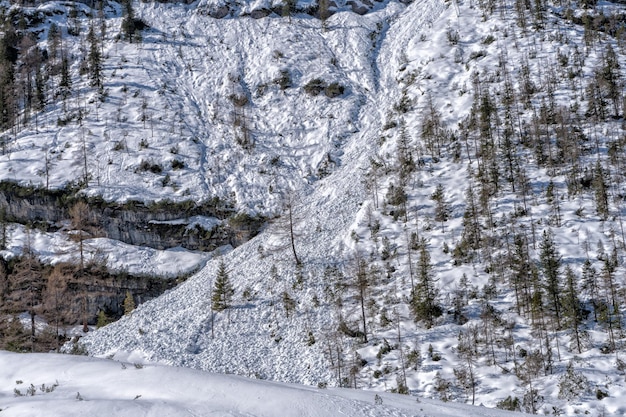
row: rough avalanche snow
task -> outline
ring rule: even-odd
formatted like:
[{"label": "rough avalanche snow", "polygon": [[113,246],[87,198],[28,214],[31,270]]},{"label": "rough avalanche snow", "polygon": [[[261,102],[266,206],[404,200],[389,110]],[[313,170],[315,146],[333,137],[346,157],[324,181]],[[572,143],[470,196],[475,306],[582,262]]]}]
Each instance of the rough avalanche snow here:
[{"label": "rough avalanche snow", "polygon": [[[111,200],[208,199],[217,196],[234,204],[239,210],[272,216],[280,213],[287,197],[295,201],[297,251],[305,266],[300,283],[283,227],[278,220],[247,244],[219,251],[234,282],[237,296],[233,308],[212,318],[209,298],[218,263],[212,256],[182,250],[154,251],[102,239],[87,240],[87,247],[105,252],[111,267],[167,275],[207,265],[179,287],[139,307],[134,313],[79,340],[94,355],[128,362],[125,370],[119,362],[37,356],[41,374],[10,354],[0,354],[0,408],[9,415],[26,415],[33,404],[49,407],[48,398],[58,398],[59,409],[85,416],[98,408],[105,416],[128,410],[139,415],[187,412],[227,415],[303,415],[299,401],[323,415],[344,409],[347,415],[474,415],[472,409],[461,405],[442,406],[425,400],[414,408],[416,400],[383,394],[384,408],[373,407],[373,393],[300,388],[283,395],[283,386],[160,366],[137,369],[128,363],[159,363],[286,382],[337,385],[337,375],[327,351],[340,342],[348,360],[358,353],[367,363],[357,378],[360,386],[381,392],[395,387],[400,358],[395,350],[378,365],[376,356],[383,338],[392,342],[402,330],[404,347],[419,349],[424,360],[420,371],[408,373],[408,384],[413,395],[436,396],[432,382],[437,372],[452,380],[459,327],[447,322],[429,332],[413,323],[407,310],[396,311],[402,324],[385,329],[370,321],[378,336],[365,346],[335,336],[340,310],[325,301],[324,267],[335,263],[349,272],[353,258],[380,251],[380,241],[371,240],[368,224],[371,215],[381,222],[380,235],[401,243],[406,230],[376,210],[371,190],[367,192],[362,179],[372,157],[389,164],[395,159],[397,131],[384,128],[389,121],[398,121],[393,109],[405,94],[415,109],[423,109],[430,95],[448,127],[457,125],[472,105],[472,74],[495,71],[503,44],[512,62],[523,58],[529,38],[518,38],[511,22],[492,15],[486,23],[472,1],[423,0],[407,5],[384,1],[365,17],[342,11],[328,19],[326,31],[310,16],[211,19],[192,6],[137,2],[136,12],[150,27],[137,45],[114,40],[121,18],[109,10],[105,71],[106,100],[102,104],[82,83],[67,107],[87,109],[84,125],[57,123],[65,115],[60,102],[51,104],[36,128],[22,129],[9,143],[9,153],[0,156],[0,178],[35,184],[45,183],[43,151],[50,153],[50,187],[60,187],[80,177],[83,137],[89,149],[89,169],[93,175],[85,192]],[[468,164],[427,160],[409,188],[411,201],[419,202],[408,223],[427,236],[440,287],[453,290],[464,273],[478,289],[489,281],[483,265],[454,265],[444,247],[459,242]],[[593,349],[576,356],[565,348],[569,339],[562,334],[563,356],[576,362],[593,386],[608,390],[610,397],[598,402],[592,389],[570,404],[558,399],[558,373],[541,379],[537,386],[550,395],[543,411],[556,404],[570,415],[585,413],[626,414],[624,378],[615,371],[616,358]],[[555,235],[563,260],[579,264],[586,256],[580,242],[591,242],[590,258],[597,259],[596,241],[611,242],[610,226],[594,216],[593,202],[583,196],[562,203],[563,220]],[[477,401],[491,407],[508,395],[523,396],[523,388],[512,373],[493,367],[481,367]],[[53,262],[75,256],[75,244],[60,234],[35,233],[34,246],[44,259]],[[529,165],[533,178],[535,224],[549,217],[550,207],[540,199],[550,177],[545,169]],[[443,184],[453,212],[444,232],[430,219],[434,207],[430,196],[438,184]],[[235,144],[242,134],[235,126],[232,94],[251,98],[242,115],[254,142],[252,151]],[[11,398],[16,381],[51,384],[57,379],[62,393]],[[343,97],[307,96],[302,87],[315,77],[346,86]],[[400,279],[384,285],[375,296],[379,304],[409,296]],[[538,73],[544,61],[554,57],[558,48],[548,41],[540,44],[532,69]],[[495,221],[504,224],[515,197],[499,199],[494,210]],[[417,110],[403,120],[413,141],[418,142],[421,117]],[[517,344],[529,349],[534,344],[529,324],[519,322]],[[397,247],[396,276],[408,276],[405,248]],[[23,228],[12,228],[10,252],[17,253],[25,240]],[[142,161],[160,162],[164,168],[163,174],[136,172]],[[287,318],[281,299],[285,291],[297,300],[296,313]],[[116,382],[102,389],[86,371],[99,371]],[[581,29],[573,25],[555,28],[580,43]],[[445,38],[448,29],[458,30],[462,41],[451,47]],[[440,362],[426,359],[429,344],[444,357]],[[186,383],[169,391],[158,382],[178,379]],[[276,82],[288,70],[292,86],[282,90]],[[275,405],[266,398],[286,395],[292,405]],[[475,415],[502,416],[507,413],[480,408]],[[503,310],[510,306],[510,293],[495,300]],[[377,379],[372,374],[384,366],[396,371]],[[603,336],[600,330],[590,329],[590,337],[599,344]],[[225,402],[209,406],[198,399],[205,396]],[[359,315],[356,307],[343,309],[349,320]],[[387,408],[388,403],[407,405],[409,411]],[[585,68],[587,72],[599,58],[592,53]],[[470,316],[477,317],[480,305],[470,304]],[[185,162],[183,169],[170,169],[174,160]],[[78,42],[69,40],[67,46],[77,54]],[[230,394],[238,389],[247,394],[236,395],[231,404]],[[390,184],[380,184],[379,199]],[[481,49],[485,57],[468,59]],[[482,43],[492,33],[496,42]],[[148,386],[142,394],[133,385]],[[45,8],[66,6],[50,2]],[[573,214],[584,207],[584,217]],[[86,399],[78,402],[75,391]],[[71,69],[77,75],[78,62]]]}]

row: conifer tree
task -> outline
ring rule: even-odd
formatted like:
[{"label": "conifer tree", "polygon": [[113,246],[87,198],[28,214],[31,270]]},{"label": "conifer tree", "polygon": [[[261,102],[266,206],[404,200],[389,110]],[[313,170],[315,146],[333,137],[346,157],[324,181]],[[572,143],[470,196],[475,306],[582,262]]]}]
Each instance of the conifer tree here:
[{"label": "conifer tree", "polygon": [[85,267],[84,244],[84,241],[87,237],[90,224],[90,214],[88,205],[83,201],[79,201],[71,208],[69,212],[71,220],[71,226],[75,233],[74,235],[75,239],[79,243],[80,267],[81,273]]},{"label": "conifer tree", "polygon": [[421,139],[425,142],[426,148],[431,154],[437,157],[441,157],[441,137],[444,136],[443,132],[442,115],[436,108],[431,94],[427,92],[426,100],[426,104],[423,115],[421,134]]},{"label": "conifer tree", "polygon": [[284,291],[282,294],[282,298],[283,306],[287,319],[291,316],[294,311],[296,307],[296,303],[295,301],[289,293],[288,291]]},{"label": "conifer tree", "polygon": [[528,251],[528,246],[525,235],[517,234],[514,238],[513,252],[511,256],[511,270],[510,281],[515,293],[516,305],[516,309],[519,315],[522,311],[526,314],[528,314],[531,301],[531,293],[529,284],[531,280],[532,265]]},{"label": "conifer tree", "polygon": [[213,311],[221,312],[227,309],[231,306],[232,300],[234,293],[234,289],[230,281],[230,278],[225,264],[223,260],[220,260],[216,277],[214,283],[211,299],[211,307]]},{"label": "conifer tree", "polygon": [[287,17],[289,22],[291,22],[291,14],[295,12],[296,4],[296,0],[283,0],[281,4],[281,13],[282,17]]},{"label": "conifer tree", "polygon": [[609,214],[608,192],[608,188],[606,182],[606,177],[599,160],[598,160],[595,167],[592,186],[593,185],[596,208],[597,214],[604,220],[606,220]]},{"label": "conifer tree", "polygon": [[71,96],[72,86],[72,81],[70,73],[70,66],[67,57],[63,57],[61,64],[61,78],[59,84],[59,93],[64,101],[64,107],[65,105],[65,101]]},{"label": "conifer tree", "polygon": [[[0,207],[0,250],[4,250],[7,248],[8,232],[8,225],[6,209],[5,207]],[[1,297],[0,300],[1,302]]]},{"label": "conifer tree", "polygon": [[461,387],[468,392],[471,392],[472,398],[471,404],[475,405],[476,387],[478,384],[478,380],[475,369],[478,356],[478,352],[476,348],[475,338],[472,337],[471,330],[467,330],[459,332],[457,349],[458,355],[462,362],[460,366],[454,369],[454,374]]},{"label": "conifer tree", "polygon": [[609,43],[602,58],[604,58],[603,65],[596,74],[596,77],[600,86],[603,90],[604,96],[610,100],[613,106],[614,116],[618,118],[619,112],[619,106],[622,94],[621,78],[620,73],[620,65],[614,50]]},{"label": "conifer tree", "polygon": [[130,315],[131,313],[135,308],[136,307],[132,293],[128,290],[127,289],[123,305],[124,315]]},{"label": "conifer tree", "polygon": [[604,264],[601,273],[604,282],[605,304],[601,316],[600,321],[605,322],[608,327],[609,335],[609,341],[611,350],[615,350],[615,330],[621,329],[621,307],[620,299],[618,296],[619,286],[615,278],[615,270],[616,266],[608,256],[604,260]]},{"label": "conifer tree", "polygon": [[439,183],[430,198],[436,203],[435,210],[435,220],[441,222],[442,228],[442,232],[444,229],[444,222],[448,220],[449,216],[449,209],[448,204],[445,199],[443,186]]},{"label": "conifer tree", "polygon": [[48,32],[47,43],[48,57],[51,61],[53,66],[58,56],[60,43],[61,39],[61,32],[54,21],[49,27]]},{"label": "conifer tree", "polygon": [[367,293],[368,293],[370,282],[366,261],[359,258],[356,261],[355,282],[353,284],[357,292],[357,298],[360,304],[362,327],[363,325],[363,339],[366,344],[368,340],[367,337],[366,314],[365,306]]},{"label": "conifer tree", "polygon": [[8,274],[7,265],[4,259],[0,259],[0,313],[4,313],[6,308],[7,301],[6,301],[9,294],[9,278]]},{"label": "conifer tree", "polygon": [[526,359],[523,366],[518,367],[518,377],[529,386],[525,394],[523,400],[523,404],[526,412],[533,414],[536,414],[541,398],[536,388],[533,387],[533,383],[544,367],[544,359],[542,354],[539,350],[535,350],[527,354]]},{"label": "conifer tree", "polygon": [[319,17],[321,21],[322,26],[322,30],[325,31],[327,30],[327,20],[331,15],[329,8],[330,4],[329,5],[329,0],[318,0],[318,3]]},{"label": "conifer tree", "polygon": [[8,52],[4,49],[8,49],[6,37],[4,38],[0,38],[0,131],[6,130],[12,127],[15,120],[15,73],[14,64],[7,57]]},{"label": "conifer tree", "polygon": [[548,230],[543,232],[543,238],[540,247],[540,256],[541,266],[544,278],[544,285],[547,295],[548,307],[554,312],[557,323],[557,329],[561,329],[561,289],[560,274],[561,258],[556,249],[552,232]]},{"label": "conifer tree", "polygon": [[571,329],[576,345],[578,353],[582,353],[582,348],[580,330],[582,314],[581,302],[578,296],[578,278],[569,265],[565,268],[565,285],[563,297],[563,313],[564,317],[567,322],[566,325]]},{"label": "conifer tree", "polygon": [[481,227],[479,219],[479,209],[476,195],[472,186],[470,185],[466,191],[465,200],[466,207],[463,217],[463,226],[462,239],[456,247],[454,251],[454,258],[460,261],[467,261],[472,260],[476,252],[480,249],[482,237],[481,236]]},{"label": "conifer tree", "polygon": [[293,255],[296,267],[302,267],[302,261],[298,255],[296,242],[302,233],[302,227],[304,219],[301,213],[297,208],[298,198],[294,192],[288,192],[284,195],[283,206],[283,212],[281,216],[276,219],[276,227],[275,232],[281,236],[281,240],[287,241],[280,247],[283,248],[289,247]]},{"label": "conifer tree", "polygon": [[54,326],[55,338],[55,347],[58,352],[61,325],[69,318],[69,307],[67,302],[66,304],[67,282],[66,276],[61,265],[56,265],[52,271],[48,276],[44,296],[44,311],[47,322]]},{"label": "conifer tree", "polygon": [[93,25],[91,25],[87,37],[89,44],[88,60],[90,75],[90,85],[97,88],[99,93],[102,94],[103,87],[102,74],[102,61],[100,49]]},{"label": "conifer tree", "polygon": [[27,227],[27,240],[23,255],[13,269],[13,273],[10,276],[11,298],[12,311],[16,313],[27,311],[30,318],[30,329],[31,351],[34,351],[34,347],[36,334],[35,318],[40,312],[42,307],[41,303],[42,299],[41,295],[44,285],[40,264],[32,250],[30,230]]},{"label": "conifer tree", "polygon": [[125,17],[122,21],[121,28],[122,33],[124,37],[127,41],[132,43],[136,31],[135,24],[134,11],[132,5],[132,0],[123,0],[124,13]]},{"label": "conifer tree", "polygon": [[44,76],[39,66],[35,70],[35,89],[34,106],[35,110],[40,111],[44,109],[46,100],[46,88]]},{"label": "conifer tree", "polygon": [[402,184],[397,186],[393,184],[390,184],[385,197],[388,204],[399,208],[393,210],[394,221],[400,217],[404,217],[405,222],[409,221],[408,220],[407,207],[408,196]]},{"label": "conifer tree", "polygon": [[594,321],[597,322],[598,318],[599,287],[597,271],[596,270],[591,263],[588,258],[584,263],[582,269],[582,287],[589,296],[593,309],[594,317]]},{"label": "conifer tree", "polygon": [[429,329],[434,324],[434,320],[442,314],[442,308],[437,304],[437,299],[439,292],[436,286],[436,281],[433,275],[433,269],[425,240],[422,239],[420,245],[419,256],[416,273],[417,282],[411,298],[411,308],[416,321],[423,321]]},{"label": "conifer tree", "polygon": [[570,361],[567,366],[566,371],[559,379],[559,392],[558,397],[562,399],[566,399],[568,402],[577,399],[582,394],[589,389],[590,384],[586,377],[581,372],[576,372],[572,361]]},{"label": "conifer tree", "polygon": [[70,8],[68,13],[67,30],[68,34],[73,36],[77,36],[80,34],[81,30],[80,20],[78,18],[78,10],[75,2],[70,3]]}]

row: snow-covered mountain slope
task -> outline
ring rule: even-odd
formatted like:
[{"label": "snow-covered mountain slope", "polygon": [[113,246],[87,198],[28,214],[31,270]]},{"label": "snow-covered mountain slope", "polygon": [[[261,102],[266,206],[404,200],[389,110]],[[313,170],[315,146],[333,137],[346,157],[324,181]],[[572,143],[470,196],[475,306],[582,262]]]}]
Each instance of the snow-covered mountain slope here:
[{"label": "snow-covered mountain slope", "polygon": [[[56,99],[36,121],[15,133],[0,161],[0,179],[59,187],[81,179],[85,164],[89,178],[86,193],[114,201],[167,199],[200,201],[218,197],[247,212],[277,215],[287,192],[304,189],[343,162],[344,142],[362,127],[362,106],[377,99],[379,70],[376,63],[387,22],[405,7],[393,2],[363,17],[350,13],[340,13],[329,18],[324,32],[319,20],[302,15],[294,19],[271,18],[214,19],[203,14],[201,7],[154,3],[139,5],[135,14],[149,25],[139,43],[119,42],[120,13],[113,3],[105,9],[106,36],[103,45],[103,102],[83,78],[71,99]],[[79,79],[85,42],[65,34],[64,40],[74,79]],[[304,87],[314,79],[343,88],[337,97],[307,94]],[[418,28],[441,11],[443,2],[429,2],[414,6],[427,11],[411,24]],[[66,12],[67,5],[48,3],[30,13]],[[69,23],[61,18],[55,19],[62,32]],[[42,49],[46,46],[46,26],[40,36]],[[87,20],[81,19],[83,33],[88,30]],[[50,86],[56,91],[58,80],[51,80]],[[85,16],[92,13],[80,5]],[[373,120],[380,117],[370,111]]]},{"label": "snow-covered mountain slope", "polygon": [[[355,86],[350,94],[356,97],[359,89],[366,88],[371,91],[360,98],[363,102],[353,108],[355,121],[346,113],[342,124],[338,112],[330,123],[337,123],[345,128],[351,126],[354,132],[342,139],[340,161],[332,174],[303,189],[298,185],[293,198],[297,201],[295,217],[301,219],[297,225],[297,244],[305,269],[300,283],[290,250],[285,244],[287,236],[277,224],[256,238],[224,256],[229,272],[240,295],[248,286],[252,295],[249,300],[242,299],[228,314],[219,314],[215,319],[215,332],[211,331],[210,293],[217,263],[212,263],[192,279],[160,298],[159,302],[147,304],[131,316],[81,341],[92,354],[109,354],[118,350],[142,352],[148,359],[221,372],[231,372],[268,379],[314,384],[335,384],[330,362],[324,353],[333,342],[321,340],[311,345],[309,334],[331,336],[337,319],[332,311],[314,306],[324,297],[324,268],[329,265],[341,265],[351,256],[344,241],[349,234],[355,214],[366,197],[360,175],[376,152],[376,135],[387,110],[392,106],[397,95],[393,72],[398,65],[398,50],[387,42],[405,43],[408,36],[417,36],[427,21],[435,19],[444,7],[438,0],[412,4],[416,18],[404,18],[413,25],[411,32],[405,29],[395,38],[383,37],[380,44],[371,51],[368,33],[376,28],[376,21],[385,23],[386,15],[370,14],[365,21],[350,13],[334,15],[328,23],[336,28],[320,35],[330,39],[326,43],[338,58],[338,68],[353,68],[345,72]],[[285,291],[296,297],[298,313],[291,317],[285,317],[282,300]],[[242,23],[238,21],[213,21],[224,33],[238,32]],[[296,131],[314,138],[330,136],[323,125],[320,133],[301,128]],[[291,24],[304,30],[315,21],[294,19]],[[294,147],[285,154],[309,162],[312,157],[302,158]],[[287,118],[300,119],[300,111],[285,112]],[[319,143],[309,143],[304,148],[318,153]],[[322,100],[332,106],[325,98],[300,97],[299,100]],[[276,21],[277,29],[289,24],[284,21]],[[285,181],[294,181],[292,176],[280,176]],[[275,112],[281,109],[267,107],[267,111]],[[373,82],[373,78],[380,79],[380,87]],[[319,28],[311,29],[319,37]],[[332,137],[340,135],[333,128]],[[250,43],[240,39],[238,45]],[[341,109],[346,112],[346,102]],[[246,187],[240,177],[241,187]]]},{"label": "snow-covered mountain slope", "polygon": [[[601,11],[620,21],[621,6],[601,2],[594,12],[594,33],[586,9],[543,3],[446,2],[427,0],[410,3],[381,2],[364,16],[339,11],[323,23],[309,15],[211,18],[204,4],[135,4],[135,12],[148,26],[139,43],[116,40],[122,18],[117,3],[107,6],[103,101],[80,74],[80,60],[71,65],[78,91],[64,103],[58,99],[33,123],[6,134],[8,152],[0,157],[0,178],[57,187],[81,178],[86,146],[89,179],[83,192],[110,200],[209,199],[216,196],[251,214],[284,215],[251,241],[224,253],[179,287],[79,341],[92,355],[131,358],[280,381],[404,391],[416,395],[555,414],[624,414],[623,311],[619,287],[624,285],[623,178],[623,103],[611,106],[606,95],[608,45],[616,51],[619,68],[624,68],[623,40],[603,27]],[[597,272],[596,290],[579,287],[581,310],[561,326],[548,298],[541,238],[554,235],[563,279],[567,265],[589,286],[590,266]],[[432,259],[423,275],[434,275],[442,314],[431,321],[414,320],[413,298],[424,247]],[[220,260],[224,261],[236,293],[232,308],[213,314],[210,299]],[[293,210],[295,246],[302,267],[297,267],[289,240],[286,206]],[[357,287],[362,259],[372,282],[362,295]],[[336,94],[314,94],[316,78],[327,85],[336,82]],[[434,196],[440,185],[448,206],[444,217],[438,212]],[[80,38],[67,38],[66,45],[75,57],[82,57]],[[583,330],[577,347],[571,329],[573,320]],[[521,284],[513,278],[521,266],[529,266]],[[605,101],[600,110],[592,106],[594,94]],[[601,187],[602,168],[613,183]],[[519,300],[532,292],[532,302],[520,306]],[[462,351],[469,337],[475,349]],[[50,3],[45,8],[65,8],[61,3]],[[257,3],[238,3],[250,11]]]},{"label": "snow-covered mountain slope", "polygon": [[59,355],[33,354],[14,354],[0,351],[0,411],[3,416],[21,417],[46,415],[51,416],[155,416],[186,416],[190,415],[244,417],[300,416],[323,417],[342,415],[349,417],[373,416],[388,417],[418,416],[443,417],[462,415],[469,417],[475,416],[506,417],[513,413],[455,404],[444,404],[437,401],[425,400],[418,402],[414,399],[399,395],[342,389],[318,389],[295,385],[250,380],[239,376],[213,374],[189,369],[150,365],[143,366],[140,362],[116,362],[108,360]]}]

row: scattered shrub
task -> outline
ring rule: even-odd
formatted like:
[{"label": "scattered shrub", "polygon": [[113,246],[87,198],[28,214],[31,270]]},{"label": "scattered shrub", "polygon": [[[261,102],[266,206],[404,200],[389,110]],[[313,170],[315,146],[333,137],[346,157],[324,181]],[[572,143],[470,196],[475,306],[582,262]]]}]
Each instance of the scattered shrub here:
[{"label": "scattered shrub", "polygon": [[559,385],[559,392],[558,397],[570,401],[575,399],[585,392],[588,382],[587,378],[581,373],[574,370],[572,362],[570,362],[567,367],[566,373],[560,377],[558,387]]},{"label": "scattered shrub", "polygon": [[383,339],[383,344],[379,349],[379,350],[376,355],[377,360],[381,360],[383,356],[392,351],[394,349],[393,348],[386,339]]},{"label": "scattered shrub", "polygon": [[486,51],[481,49],[482,50],[471,52],[469,57],[470,59],[471,60],[478,59],[487,55]]},{"label": "scattered shrub", "polygon": [[276,79],[274,81],[275,84],[279,85],[280,89],[284,91],[292,86],[292,81],[291,76],[288,70],[281,70],[280,72],[280,76]]},{"label": "scattered shrub", "polygon": [[142,160],[142,161],[135,171],[136,172],[142,172],[149,171],[155,174],[160,174],[163,170],[163,168],[159,164],[151,162],[151,161]]},{"label": "scattered shrub", "polygon": [[455,29],[449,28],[446,33],[448,42],[451,45],[457,45],[460,39],[460,37],[459,32]]},{"label": "scattered shrub", "polygon": [[324,80],[317,78],[310,80],[304,87],[305,92],[310,95],[312,96],[316,96],[320,94],[326,87],[327,86]]},{"label": "scattered shrub", "polygon": [[482,41],[483,44],[488,45],[494,42],[495,41],[495,37],[492,35],[490,34],[486,36]]},{"label": "scattered shrub", "polygon": [[182,169],[185,167],[185,163],[183,161],[176,159],[171,162],[172,169],[177,170]]},{"label": "scattered shrub", "polygon": [[229,97],[234,106],[239,107],[243,107],[248,104],[249,101],[247,96],[243,95],[231,94]]},{"label": "scattered shrub", "polygon": [[507,398],[501,401],[496,404],[496,408],[504,410],[513,411],[521,411],[521,407],[519,398],[515,397],[508,396]]},{"label": "scattered shrub", "polygon": [[343,95],[345,90],[344,86],[343,86],[336,82],[332,82],[334,83],[329,84],[324,90],[326,96],[330,98],[334,98]]}]

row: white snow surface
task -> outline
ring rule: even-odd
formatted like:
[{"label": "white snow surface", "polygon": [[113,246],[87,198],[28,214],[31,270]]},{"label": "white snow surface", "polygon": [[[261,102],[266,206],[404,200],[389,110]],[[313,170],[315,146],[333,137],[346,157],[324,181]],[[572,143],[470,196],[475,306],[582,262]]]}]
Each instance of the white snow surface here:
[{"label": "white snow surface", "polygon": [[[42,354],[18,354],[0,351],[0,411],[3,416],[19,417],[40,416],[140,417],[159,416],[276,417],[328,417],[340,415],[348,417],[370,416],[375,417],[452,417],[460,415],[468,417],[507,417],[513,413],[457,404],[446,404],[431,400],[417,402],[415,398],[394,394],[338,389],[320,389],[304,386],[253,380],[241,376],[215,374],[189,369],[156,365],[143,365],[139,362],[120,362],[109,360],[66,355]],[[375,404],[375,395],[379,396],[383,403]]]},{"label": "white snow surface", "polygon": [[[358,375],[359,386],[384,391],[396,387],[400,359],[396,349],[379,361],[376,356],[383,339],[393,341],[401,329],[404,349],[417,349],[424,359],[419,371],[408,370],[407,381],[412,395],[436,396],[433,382],[436,372],[451,380],[456,362],[455,349],[460,326],[447,322],[427,330],[414,323],[406,307],[406,250],[401,247],[406,231],[373,201],[382,199],[391,179],[383,179],[376,199],[364,188],[363,175],[373,157],[385,164],[393,164],[400,129],[384,128],[389,121],[400,121],[393,107],[406,95],[413,109],[423,109],[429,93],[447,126],[453,127],[467,114],[472,103],[472,73],[497,80],[498,56],[506,49],[508,62],[521,62],[532,44],[531,74],[540,74],[544,61],[553,60],[561,46],[552,39],[569,38],[572,44],[582,45],[582,28],[559,22],[548,40],[520,32],[512,18],[494,15],[484,22],[473,1],[421,0],[408,5],[385,1],[364,17],[343,11],[330,17],[325,31],[311,16],[213,19],[199,12],[195,5],[136,3],[136,13],[150,25],[139,44],[113,41],[121,18],[110,14],[105,66],[106,101],[100,104],[83,82],[68,107],[86,107],[83,126],[56,124],[63,114],[61,103],[51,103],[34,128],[21,129],[8,143],[9,153],[0,156],[0,178],[27,184],[44,184],[44,152],[51,154],[50,187],[60,187],[80,177],[83,136],[89,149],[91,178],[85,193],[116,201],[208,199],[216,196],[233,203],[238,210],[271,216],[280,213],[286,195],[296,200],[297,249],[305,267],[300,281],[283,228],[276,222],[243,246],[219,250],[237,291],[234,307],[212,317],[209,298],[218,263],[210,256],[181,250],[153,251],[101,239],[86,242],[106,255],[112,267],[165,274],[205,267],[182,285],[137,308],[132,314],[79,340],[91,354],[130,362],[168,364],[287,382],[336,385],[337,375],[328,350],[340,343],[346,360],[356,360],[357,354],[367,362]],[[426,163],[407,188],[414,206],[404,227],[413,227],[427,238],[440,289],[455,289],[463,273],[477,289],[490,281],[484,264],[455,266],[444,247],[459,243],[463,212],[463,195],[469,184],[467,161],[438,163],[428,155],[422,155]],[[546,397],[541,412],[559,411],[568,414],[625,415],[623,376],[615,370],[617,356],[601,354],[599,347],[605,335],[600,329],[588,328],[592,348],[575,355],[564,332],[556,336],[563,359],[556,373],[539,378],[536,385]],[[381,308],[397,305],[398,329],[368,322],[373,335],[367,346],[338,336],[335,328],[341,313],[351,324],[358,318],[357,303],[348,298],[342,310],[325,301],[324,267],[337,264],[349,274],[353,258],[380,252],[380,237],[389,237],[396,246],[395,277],[379,287],[374,297]],[[609,247],[622,226],[614,220],[600,221],[588,193],[562,200],[562,225],[553,229],[564,262],[578,267],[588,255],[600,271],[598,241]],[[502,368],[490,365],[479,366],[478,401],[490,407],[510,395],[522,398],[525,390],[508,363]],[[527,158],[532,189],[532,217],[517,219],[516,227],[536,227],[539,235],[552,215],[544,196],[546,184],[553,179],[564,195],[565,177],[551,175]],[[512,293],[503,290],[493,302],[516,327],[516,346],[531,351],[536,343],[530,325],[511,312]],[[590,380],[586,391],[573,401],[558,400],[558,383],[568,359]],[[51,262],[76,255],[75,244],[60,235],[35,234],[36,249],[41,256]],[[241,132],[234,128],[231,94],[249,96],[244,116],[255,144],[251,152],[235,144]],[[444,232],[432,220],[433,204],[430,197],[437,184],[443,184],[453,211]],[[509,227],[514,221],[507,217],[520,202],[516,194],[505,189],[493,205],[494,221],[498,227]],[[76,358],[81,367],[111,367],[125,373],[169,372],[196,376],[210,374],[153,366],[122,370],[119,363]],[[314,77],[346,86],[342,98],[310,97],[301,90]],[[402,116],[413,145],[419,149],[420,111]],[[52,370],[45,381],[14,372],[2,389],[10,398],[15,379],[41,384],[55,382]],[[135,172],[142,161],[162,162],[162,174]],[[286,291],[296,300],[296,312],[287,318],[280,300]],[[12,252],[18,252],[25,239],[23,229],[16,227],[11,232]],[[331,390],[316,395],[360,396],[373,403],[373,394]],[[275,81],[288,69],[293,86],[282,91]],[[588,77],[600,57],[592,50],[583,68]],[[175,395],[204,396],[194,382]],[[378,240],[370,237],[370,216],[381,222]],[[448,29],[458,30],[461,42],[451,46],[445,38]],[[227,411],[209,409],[219,415],[257,415],[251,410]],[[477,319],[481,306],[474,300],[468,307],[470,319]],[[429,344],[444,357],[439,362],[426,358]],[[594,389],[607,390],[609,397],[597,402]],[[210,375],[222,384],[243,379]],[[465,406],[453,405],[456,414],[472,415]],[[183,169],[168,169],[174,159],[185,162]],[[560,103],[569,106],[571,98],[555,92]],[[2,354],[3,365],[12,366],[13,355]],[[126,404],[141,393],[128,388]],[[477,415],[506,415],[481,408]],[[33,399],[15,398],[15,402],[44,400],[44,395]],[[77,51],[79,42],[68,39],[68,47]],[[424,408],[423,416],[443,414]],[[392,371],[378,378],[373,373],[387,369]],[[66,360],[41,358],[42,364]],[[621,265],[617,274],[623,282],[624,269]],[[490,34],[496,41],[482,42]],[[586,254],[582,242],[591,243]],[[365,408],[375,416],[378,408]]]},{"label": "white snow surface", "polygon": [[[180,31],[193,33],[194,45],[189,45],[189,53],[220,54],[231,48],[228,56],[213,61],[234,64],[232,56],[246,60],[246,77],[260,77],[265,73],[272,50],[283,50],[286,59],[297,51],[298,60],[291,62],[289,67],[293,74],[319,74],[321,61],[335,57],[338,63],[330,69],[349,85],[349,97],[340,106],[320,97],[286,96],[284,105],[302,105],[302,112],[288,111],[268,103],[259,107],[268,112],[282,111],[281,117],[268,118],[260,131],[276,129],[283,133],[265,137],[258,146],[271,146],[267,142],[294,135],[306,135],[270,149],[280,150],[282,164],[304,152],[309,157],[296,159],[304,162],[316,159],[311,154],[334,148],[341,149],[340,161],[332,175],[318,180],[312,185],[292,184],[297,203],[296,216],[302,219],[298,227],[298,244],[305,270],[306,292],[298,295],[297,314],[285,320],[280,301],[283,291],[293,292],[295,272],[293,260],[279,227],[273,226],[251,241],[237,248],[224,257],[238,295],[249,287],[256,296],[249,300],[240,299],[230,312],[216,315],[213,333],[211,327],[210,293],[217,263],[209,262],[203,270],[183,284],[154,301],[145,304],[133,314],[80,340],[91,354],[112,355],[134,352],[150,360],[220,372],[229,372],[268,379],[309,384],[327,383],[334,386],[331,363],[324,353],[327,343],[323,339],[308,347],[308,332],[318,335],[334,331],[334,311],[313,307],[313,296],[322,297],[324,266],[334,263],[341,264],[353,252],[347,239],[356,214],[367,197],[360,176],[377,150],[374,145],[381,122],[399,94],[394,73],[403,54],[395,45],[406,44],[428,26],[445,8],[440,0],[426,0],[409,5],[411,12],[404,14],[382,39],[382,44],[371,48],[370,33],[380,21],[383,26],[403,9],[401,5],[390,3],[388,8],[362,17],[349,13],[338,13],[328,20],[331,30],[320,32],[317,20],[305,18],[292,20],[266,19],[261,22],[204,18],[182,8],[150,4],[141,12],[153,27],[179,13],[188,13]],[[192,100],[203,100],[201,110],[212,103],[204,96],[193,96],[199,82],[210,72],[209,68],[190,76],[184,68],[176,67],[160,76],[179,84],[176,91],[185,91]],[[231,170],[237,194],[246,200],[260,198],[267,202],[267,195],[253,196],[256,188],[249,183],[260,177],[257,173]],[[298,175],[280,172],[275,181],[297,181]],[[161,56],[155,59],[167,68],[176,58]],[[278,268],[278,281],[269,278],[272,265]],[[209,65],[206,57],[192,61],[196,65]],[[262,98],[262,102],[283,93],[275,91]],[[302,57],[306,50],[317,50],[307,60]],[[334,116],[323,123],[318,113],[322,108],[324,117]],[[342,138],[341,128],[351,130],[351,135]],[[203,34],[210,34],[206,43],[197,39]],[[218,43],[213,39],[214,33],[221,33]],[[361,89],[369,90],[368,95],[360,94]],[[164,47],[154,51],[162,55]],[[314,123],[308,129],[303,123]]]},{"label": "white snow surface", "polygon": [[[142,275],[147,275],[165,278],[173,278],[199,269],[212,255],[207,253],[192,251],[180,247],[163,250],[134,246],[116,240],[104,238],[90,238],[83,241],[83,250],[87,261],[104,262],[110,270],[119,272],[124,271],[137,276]],[[8,258],[21,253],[24,247],[29,246],[44,263],[55,264],[59,262],[77,262],[79,258],[78,242],[71,240],[66,233],[48,233],[37,230],[27,230],[23,225],[13,224],[9,227],[6,251],[0,251],[0,256]],[[216,223],[206,218],[192,220],[205,225]]]}]

